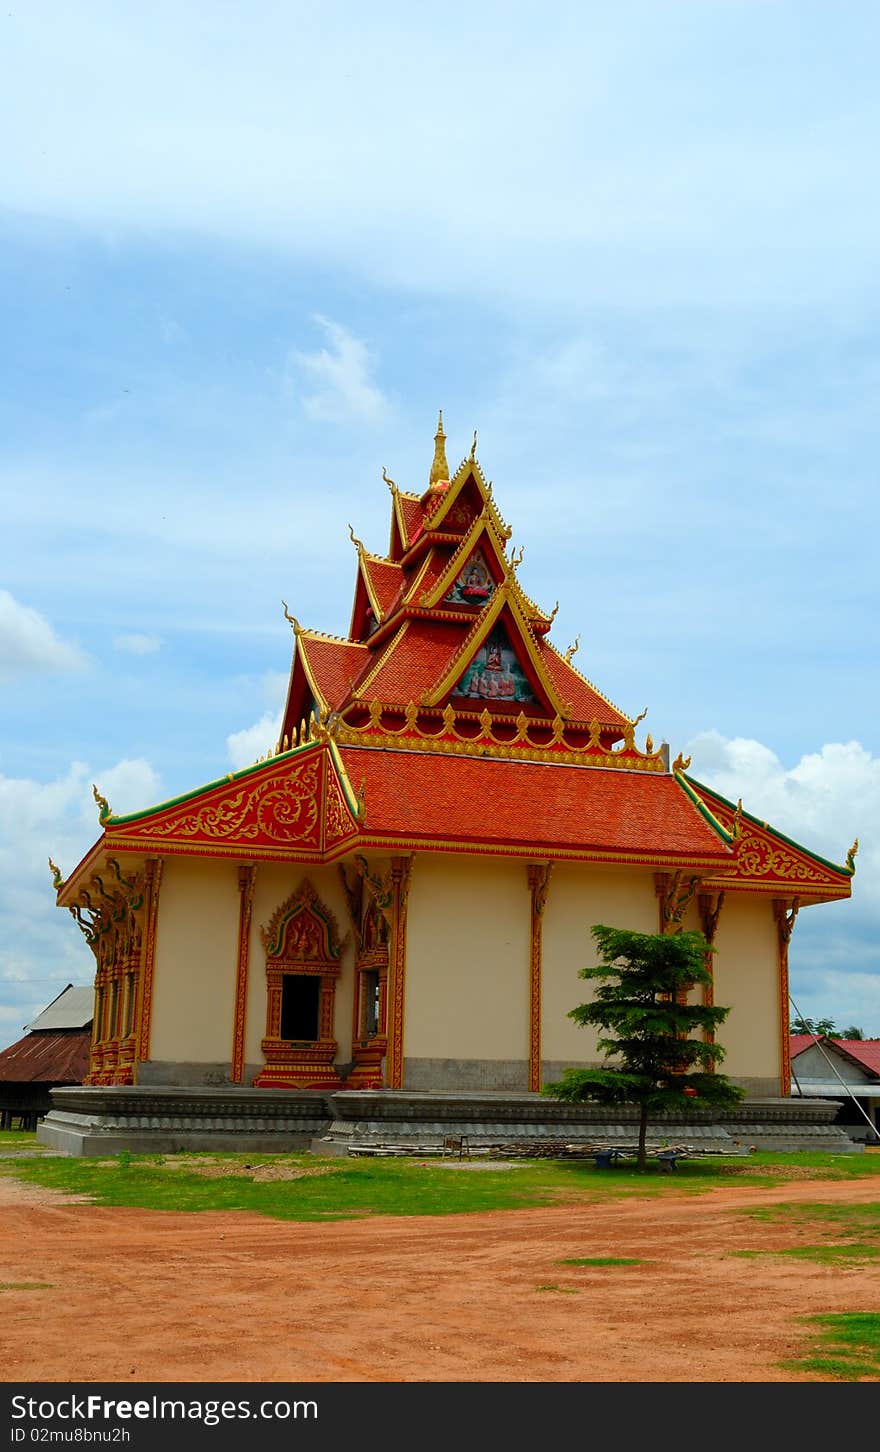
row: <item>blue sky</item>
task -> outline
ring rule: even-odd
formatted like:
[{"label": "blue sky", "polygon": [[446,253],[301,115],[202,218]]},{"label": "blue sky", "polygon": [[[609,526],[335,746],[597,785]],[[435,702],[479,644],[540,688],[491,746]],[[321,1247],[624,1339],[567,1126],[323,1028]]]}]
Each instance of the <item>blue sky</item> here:
[{"label": "blue sky", "polygon": [[876,85],[880,14],[872,3],[674,0],[619,4],[448,4],[441,14],[402,4],[48,4],[0,16],[0,475],[4,520],[0,600],[0,1037],[6,1043],[66,981],[88,982],[92,960],[69,918],[54,908],[46,855],[68,872],[98,833],[92,780],[119,811],[136,809],[253,760],[271,741],[293,643],[279,600],[312,627],[346,633],[355,565],[347,524],[374,550],[387,545],[388,503],[382,467],[405,489],[426,483],[437,407],[443,406],[453,467],[479,429],[479,455],[524,556],[520,579],[546,608],[561,601],[554,637],[563,648],[580,634],[579,668],[631,715],[649,706],[645,729],[693,755],[692,772],[836,862],[861,837],[852,902],[803,912],[792,942],[792,987],[800,1010],[880,1034],[880,896],[877,631],[879,96]]}]

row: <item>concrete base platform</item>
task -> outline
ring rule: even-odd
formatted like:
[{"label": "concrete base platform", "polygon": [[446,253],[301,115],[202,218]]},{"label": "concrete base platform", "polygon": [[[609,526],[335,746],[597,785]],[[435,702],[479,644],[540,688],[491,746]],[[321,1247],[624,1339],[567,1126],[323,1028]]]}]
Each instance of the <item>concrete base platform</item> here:
[{"label": "concrete base platform", "polygon": [[50,1112],[37,1127],[37,1141],[72,1155],[98,1156],[127,1150],[139,1153],[174,1153],[180,1151],[256,1151],[271,1152],[307,1149],[313,1138],[327,1126],[329,1113],[325,1094],[314,1091],[287,1092],[244,1088],[82,1087],[52,1090]]},{"label": "concrete base platform", "polygon": [[[392,1143],[403,1149],[441,1142],[447,1136],[467,1135],[471,1145],[551,1152],[553,1143],[628,1143],[637,1137],[638,1110],[567,1104],[530,1093],[395,1091],[293,1091],[226,1086],[217,1088],[156,1086],[80,1087],[52,1090],[52,1109],[36,1130],[38,1141],[67,1154],[97,1156],[128,1150],[139,1153],[174,1153],[179,1151],[274,1152],[309,1149],[321,1154],[347,1154],[352,1144]],[[720,1114],[694,1112],[656,1116],[650,1123],[650,1138],[735,1153],[748,1149],[782,1151],[805,1150],[847,1153],[863,1150],[834,1122],[839,1106],[835,1101],[780,1099],[746,1099],[736,1111]]]},{"label": "concrete base platform", "polygon": [[[639,1116],[637,1108],[569,1104],[528,1093],[470,1092],[342,1091],[329,1096],[334,1119],[311,1146],[316,1153],[347,1153],[350,1144],[428,1145],[445,1137],[467,1135],[470,1146],[534,1146],[537,1152],[555,1142],[603,1144],[628,1143],[637,1137]],[[725,1113],[664,1114],[652,1117],[649,1127],[651,1140],[672,1140],[708,1150],[746,1151],[750,1146],[767,1151],[811,1150],[845,1154],[861,1149],[834,1122],[838,1107],[834,1102],[812,1100],[807,1114],[801,1102],[783,1098],[744,1100],[737,1110]]]}]

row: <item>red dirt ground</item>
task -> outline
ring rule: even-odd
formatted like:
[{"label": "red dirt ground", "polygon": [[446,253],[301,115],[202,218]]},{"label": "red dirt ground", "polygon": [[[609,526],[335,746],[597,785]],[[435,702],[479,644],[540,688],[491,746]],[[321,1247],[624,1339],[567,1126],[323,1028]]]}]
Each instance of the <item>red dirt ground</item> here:
[{"label": "red dirt ground", "polygon": [[[732,1249],[768,1249],[830,1238],[827,1227],[768,1224],[734,1212],[743,1207],[798,1201],[876,1202],[877,1186],[868,1182],[798,1181],[771,1190],[740,1186],[701,1193],[421,1219],[380,1217],[347,1222],[294,1224],[243,1213],[184,1214],[88,1206],[4,1177],[0,1182],[0,1282],[50,1282],[51,1289],[2,1291],[0,1381],[497,1382],[786,1382],[814,1379],[778,1366],[802,1348],[809,1333],[796,1318],[816,1312],[880,1310],[880,1263],[845,1269],[774,1257],[742,1259],[725,1254]],[[561,1258],[600,1255],[639,1256],[646,1264],[599,1269],[558,1265]]]}]

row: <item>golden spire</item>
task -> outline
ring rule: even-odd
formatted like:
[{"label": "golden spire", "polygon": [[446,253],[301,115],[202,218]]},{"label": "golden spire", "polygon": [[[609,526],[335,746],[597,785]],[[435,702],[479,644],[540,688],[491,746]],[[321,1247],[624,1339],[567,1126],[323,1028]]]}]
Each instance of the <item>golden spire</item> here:
[{"label": "golden spire", "polygon": [[429,488],[442,481],[448,481],[450,476],[445,450],[445,444],[446,436],[443,430],[442,410],[440,410],[437,432],[435,436],[435,450],[429,478]]}]

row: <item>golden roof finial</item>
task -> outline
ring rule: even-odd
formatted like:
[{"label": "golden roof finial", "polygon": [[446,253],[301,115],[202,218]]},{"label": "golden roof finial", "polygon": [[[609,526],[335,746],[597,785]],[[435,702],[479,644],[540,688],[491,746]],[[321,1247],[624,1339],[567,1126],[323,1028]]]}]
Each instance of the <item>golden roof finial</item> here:
[{"label": "golden roof finial", "polygon": [[358,549],[359,553],[365,550],[363,542],[354,535],[353,528],[350,522],[348,526],[351,541]]},{"label": "golden roof finial", "polygon": [[555,619],[557,614],[560,607],[560,603],[558,599],[548,617],[549,621],[552,623]]},{"label": "golden roof finial", "polygon": [[475,429],[473,437],[473,440],[470,452],[470,459],[471,461],[475,460],[477,445],[477,432]]},{"label": "golden roof finial", "polygon": [[691,764],[691,756],[684,757],[683,752],[679,752],[673,764],[672,772],[685,772]]},{"label": "golden roof finial", "polygon": [[393,493],[397,493],[397,486],[395,482],[387,473],[385,466],[383,466],[382,473],[383,480]]},{"label": "golden roof finial", "polygon": [[56,890],[60,890],[64,885],[64,880],[60,869],[53,861],[50,856],[48,859],[49,867],[53,877],[53,886]]},{"label": "golden roof finial", "polygon": [[292,628],[297,639],[302,632],[302,628],[297,618],[290,613],[286,602],[282,599],[282,604],[285,617]]},{"label": "golden roof finial", "polygon": [[857,837],[853,843],[847,854],[847,866],[854,876],[855,871],[855,858],[859,850],[859,840]]},{"label": "golden roof finial", "polygon": [[443,430],[442,408],[439,412],[438,428],[435,437],[435,450],[429,478],[429,487],[449,480],[450,476],[445,450],[445,442],[446,436]]},{"label": "golden roof finial", "polygon": [[577,635],[574,642],[567,649],[564,656],[566,663],[570,663],[577,652],[580,644],[580,635]]},{"label": "golden roof finial", "polygon": [[93,796],[95,801],[99,808],[99,824],[104,826],[111,816],[111,811],[107,799],[98,790],[97,786],[93,784]]}]

